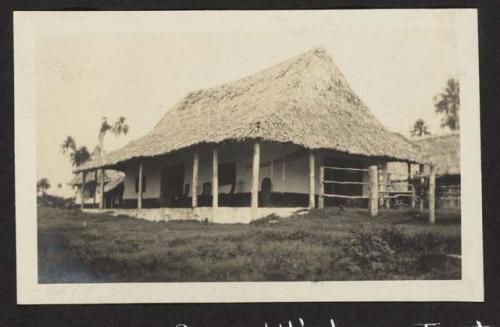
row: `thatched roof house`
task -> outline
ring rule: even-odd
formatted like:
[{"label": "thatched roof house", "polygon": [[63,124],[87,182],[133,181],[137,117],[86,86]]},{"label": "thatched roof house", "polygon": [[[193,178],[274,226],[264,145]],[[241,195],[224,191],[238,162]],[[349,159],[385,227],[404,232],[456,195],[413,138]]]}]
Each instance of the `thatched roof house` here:
[{"label": "thatched roof house", "polygon": [[423,152],[427,155],[435,168],[436,176],[453,175],[460,175],[460,132],[454,132],[449,134],[431,136],[415,141],[415,143],[421,147]]},{"label": "thatched roof house", "polygon": [[[114,170],[105,170],[105,192],[111,191],[115,188],[121,183],[122,183],[126,175],[122,172]],[[100,184],[101,178],[101,171],[97,171],[97,182],[95,179],[95,174],[86,174],[86,183]],[[82,183],[82,172],[74,175],[73,179],[67,184],[74,187],[80,187]]]},{"label": "thatched roof house", "polygon": [[[343,185],[330,186],[325,192],[336,190],[339,198],[353,196],[364,201],[368,198],[368,168],[389,161],[401,161],[426,164],[427,160],[415,144],[387,130],[376,118],[353,91],[324,49],[314,49],[250,76],[215,87],[189,93],[166,113],[152,131],[121,148],[80,166],[75,172],[84,172],[96,169],[116,169],[126,172],[124,184],[124,206],[130,208],[154,208],[187,207],[195,208],[211,204],[220,215],[219,200],[222,207],[243,207],[251,205],[253,219],[258,206],[276,206],[314,207],[320,192],[321,178],[337,178]],[[334,165],[343,172],[329,172],[320,177],[324,165]],[[226,211],[233,217],[243,217],[243,210],[236,214]]]},{"label": "thatched roof house", "polygon": [[[123,192],[123,185],[125,178],[125,173],[115,170],[105,170],[104,173],[105,178],[104,181],[104,194],[102,199],[100,193],[101,191],[99,186],[102,180],[102,171],[99,170],[94,173],[86,174],[85,181],[84,202],[87,205],[98,205],[102,201],[109,203],[113,203],[120,200]],[[82,191],[83,173],[80,172],[76,174],[68,184],[75,189],[75,196],[76,204],[82,204]],[[97,174],[97,180],[95,179]]]},{"label": "thatched roof house", "polygon": [[435,168],[436,176],[436,185],[437,207],[446,208],[461,208],[461,178],[460,155],[460,132],[454,132],[449,134],[432,136],[421,139],[416,142],[429,157]]},{"label": "thatched roof house", "polygon": [[326,51],[322,48],[318,48],[278,64],[253,75],[213,88],[191,92],[167,112],[151,132],[120,149],[112,152],[103,157],[84,164],[76,170],[79,171],[114,165],[135,158],[157,156],[203,143],[219,143],[230,140],[260,139],[264,141],[289,142],[310,149],[330,149],[356,155],[384,157],[399,160],[417,162],[426,161],[417,148],[387,130],[370,111],[353,91],[342,74]]}]

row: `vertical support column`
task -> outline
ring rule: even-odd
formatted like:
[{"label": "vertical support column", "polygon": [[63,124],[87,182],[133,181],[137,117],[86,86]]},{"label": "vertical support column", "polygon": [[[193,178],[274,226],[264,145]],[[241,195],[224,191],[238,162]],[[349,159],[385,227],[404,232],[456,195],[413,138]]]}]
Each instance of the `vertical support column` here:
[{"label": "vertical support column", "polygon": [[409,162],[407,162],[407,181],[408,191],[410,191],[411,185],[410,187],[411,173],[411,163]]},{"label": "vertical support column", "polygon": [[213,157],[212,164],[213,168],[212,185],[212,202],[213,214],[215,215],[216,211],[218,207],[218,176],[218,149],[214,145],[213,152]]},{"label": "vertical support column", "polygon": [[311,209],[315,208],[315,157],[314,152],[311,148],[309,151],[309,208]]},{"label": "vertical support column", "polygon": [[369,208],[370,216],[374,217],[378,215],[378,196],[379,192],[378,187],[378,173],[377,166],[373,165],[369,167],[369,190],[370,194],[369,199]]},{"label": "vertical support column", "polygon": [[82,178],[81,195],[81,209],[84,209],[85,199],[85,186],[86,172],[84,171],[82,171]]},{"label": "vertical support column", "polygon": [[101,169],[101,173],[100,194],[100,199],[99,208],[102,209],[105,207],[104,204],[104,193],[105,175],[105,170],[103,169]]},{"label": "vertical support column", "polygon": [[378,177],[380,183],[379,188],[381,192],[379,195],[379,206],[381,207],[386,206],[387,208],[388,204],[386,203],[385,196],[386,193],[384,193],[387,189],[388,180],[387,175],[388,168],[387,167],[387,162],[385,162],[381,164],[380,174]]},{"label": "vertical support column", "polygon": [[251,205],[252,217],[254,220],[257,216],[258,206],[258,200],[259,180],[260,158],[260,141],[255,139],[253,150],[252,178],[251,191]]},{"label": "vertical support column", "polygon": [[198,193],[197,195],[198,181],[199,161],[199,150],[197,147],[194,151],[193,161],[192,182],[192,208],[196,208],[197,206],[197,201]]},{"label": "vertical support column", "polygon": [[412,165],[409,161],[407,164],[408,169],[407,180],[408,187],[408,191],[411,191],[411,207],[414,208],[415,208],[415,203],[416,199],[415,194],[415,189],[413,184],[411,184],[412,178],[411,169],[411,165]]},{"label": "vertical support column", "polygon": [[142,209],[143,191],[143,164],[141,159],[139,162],[138,181],[138,203],[137,207],[138,209]]},{"label": "vertical support column", "polygon": [[420,184],[420,190],[419,199],[420,197],[419,204],[419,210],[422,211],[423,211],[424,207],[424,189],[423,187],[425,180],[423,176],[424,172],[424,166],[423,164],[419,164],[419,168]]},{"label": "vertical support column", "polygon": [[429,221],[431,224],[435,223],[435,172],[434,167],[432,164],[430,167],[429,188],[429,193],[428,191],[429,197]]},{"label": "vertical support column", "polygon": [[319,179],[320,185],[320,189],[318,205],[319,209],[324,209],[324,166],[321,166],[320,169],[320,175]]},{"label": "vertical support column", "polygon": [[416,189],[412,188],[411,193],[411,208],[415,208],[416,206],[416,197],[415,190]]},{"label": "vertical support column", "polygon": [[94,189],[93,204],[95,208],[96,206],[97,187],[98,183],[98,171],[96,168],[94,171],[94,179],[95,187]]}]

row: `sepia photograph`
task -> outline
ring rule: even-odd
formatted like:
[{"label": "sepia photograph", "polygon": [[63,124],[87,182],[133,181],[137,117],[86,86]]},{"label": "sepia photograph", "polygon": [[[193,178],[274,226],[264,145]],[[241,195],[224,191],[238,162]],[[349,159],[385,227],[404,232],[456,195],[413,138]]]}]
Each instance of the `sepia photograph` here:
[{"label": "sepia photograph", "polygon": [[[16,132],[29,128],[16,155],[16,174],[22,174],[23,182],[17,186],[17,211],[26,209],[31,219],[17,219],[19,268],[26,268],[17,279],[30,293],[75,287],[120,287],[120,294],[125,294],[127,285],[161,285],[180,294],[185,287],[194,287],[189,296],[179,294],[180,302],[206,300],[208,295],[194,298],[194,293],[224,288],[224,292],[244,293],[249,286],[300,285],[303,293],[327,285],[357,287],[364,294],[363,282],[373,282],[384,295],[371,294],[373,300],[416,300],[411,296],[405,297],[405,289],[420,288],[419,299],[432,300],[431,292],[443,290],[442,298],[475,300],[482,297],[482,266],[480,168],[479,149],[479,104],[476,12],[472,10],[333,10],[327,11],[266,12],[24,12],[15,14]],[[318,299],[335,299],[331,288]],[[214,301],[224,301],[222,290]],[[464,160],[464,147],[472,155]],[[301,300],[288,294],[287,300]],[[170,294],[165,301],[175,302]]]}]

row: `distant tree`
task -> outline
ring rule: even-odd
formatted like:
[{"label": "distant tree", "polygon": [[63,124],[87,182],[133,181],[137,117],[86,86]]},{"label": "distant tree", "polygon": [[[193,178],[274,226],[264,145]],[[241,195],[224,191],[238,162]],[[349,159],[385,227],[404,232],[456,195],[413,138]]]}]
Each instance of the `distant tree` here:
[{"label": "distant tree", "polygon": [[73,137],[67,136],[61,145],[62,152],[65,154],[68,153],[72,164],[75,168],[79,166],[91,158],[90,152],[88,151],[87,147],[83,146],[77,147],[76,143]]},{"label": "distant tree", "polygon": [[73,152],[70,156],[72,163],[73,166],[77,167],[91,159],[91,155],[86,146],[80,146],[78,149]]},{"label": "distant tree", "polygon": [[104,140],[107,133],[110,132],[117,136],[121,135],[125,135],[129,132],[129,127],[126,122],[126,117],[121,116],[111,125],[107,122],[107,117],[103,117],[103,120],[100,127],[98,139],[99,143],[94,152],[95,156],[100,156],[104,154]]},{"label": "distant tree", "polygon": [[459,109],[460,111],[460,88],[459,81],[451,77],[447,82],[446,86],[442,92],[434,97],[436,113],[442,115],[441,123],[441,127],[448,127],[451,131],[459,130],[460,128]]},{"label": "distant tree", "polygon": [[410,132],[410,134],[412,137],[419,138],[432,134],[428,131],[428,127],[427,125],[423,119],[418,119],[414,124],[412,129]]},{"label": "distant tree", "polygon": [[48,179],[44,177],[44,178],[39,179],[37,182],[37,192],[41,192],[43,196],[44,195],[45,195],[47,190],[50,188],[50,184]]},{"label": "distant tree", "polygon": [[61,145],[61,146],[63,153],[72,152],[76,151],[76,143],[72,136],[67,136],[66,138]]},{"label": "distant tree", "polygon": [[68,153],[73,166],[77,167],[94,157],[100,157],[104,152],[104,138],[109,131],[115,135],[118,136],[122,134],[126,135],[129,130],[129,126],[125,123],[126,117],[121,116],[111,125],[109,124],[106,117],[104,117],[99,132],[99,143],[91,154],[86,146],[77,146],[76,142],[73,137],[67,136],[61,145],[61,149],[64,154]]},{"label": "distant tree", "polygon": [[62,184],[60,183],[58,183],[57,186],[58,188],[62,188]]}]

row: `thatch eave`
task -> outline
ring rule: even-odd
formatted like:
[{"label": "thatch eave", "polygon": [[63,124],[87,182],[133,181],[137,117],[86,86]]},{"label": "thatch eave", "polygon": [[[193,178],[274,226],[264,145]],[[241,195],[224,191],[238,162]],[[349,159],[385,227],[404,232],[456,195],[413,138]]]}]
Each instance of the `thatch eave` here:
[{"label": "thatch eave", "polygon": [[[316,151],[334,151],[339,153],[384,161],[389,161],[406,162],[414,164],[432,164],[431,160],[424,154],[419,154],[420,158],[411,159],[394,157],[383,155],[374,155],[368,156],[362,152],[344,151],[333,148],[320,147],[312,148],[306,146],[306,145],[291,141],[281,142],[263,137],[259,137],[257,138],[249,138],[227,139],[217,142],[201,142],[171,151],[151,155],[131,156],[126,159],[118,160],[104,164],[97,162],[88,162],[73,171],[75,173],[79,173],[83,171],[91,171],[97,169],[113,169],[120,170],[119,167],[125,164],[136,161],[144,160],[148,160],[159,157],[190,150],[196,147],[211,146],[221,145],[228,142],[252,142],[258,140],[262,142],[271,142],[288,144],[292,144],[306,149],[310,149]],[[121,149],[116,150],[120,151]]]}]

